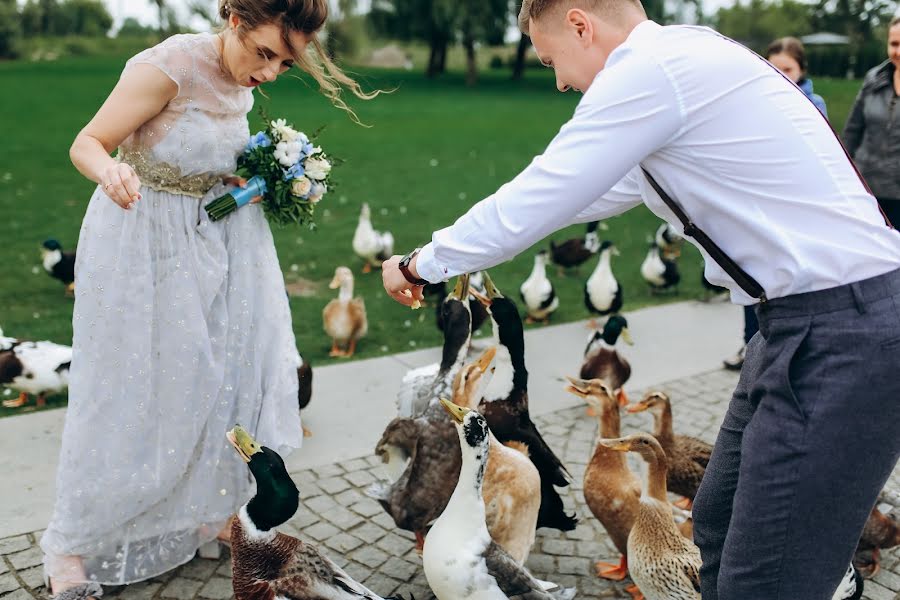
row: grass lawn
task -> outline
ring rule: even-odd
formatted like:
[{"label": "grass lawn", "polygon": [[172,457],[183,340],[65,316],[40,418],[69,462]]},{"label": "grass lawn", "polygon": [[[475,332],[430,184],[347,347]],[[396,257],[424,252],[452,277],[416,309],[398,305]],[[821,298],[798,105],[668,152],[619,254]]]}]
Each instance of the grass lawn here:
[{"label": "grass lawn", "polygon": [[[302,280],[310,295],[290,298],[299,351],[315,366],[327,364],[330,341],[322,331],[321,310],[335,294],[327,286],[337,265],[349,265],[356,274],[356,293],[366,298],[370,334],[359,344],[358,359],[440,344],[432,310],[411,312],[385,297],[378,272],[363,276],[350,244],[362,201],[372,205],[375,228],[393,231],[398,253],[427,241],[432,230],[449,224],[469,206],[509,180],[541,150],[571,113],[579,96],[556,93],[550,71],[530,71],[523,82],[509,83],[507,71],[486,71],[477,89],[466,89],[459,73],[432,82],[415,73],[367,70],[360,74],[368,86],[397,90],[372,102],[353,104],[370,128],[358,127],[301,81],[284,78],[268,89],[269,100],[258,98],[273,117],[283,116],[307,132],[325,124],[320,142],[330,152],[347,160],[333,176],[340,184],[319,207],[319,230],[274,229],[282,269],[288,282]],[[4,240],[0,257],[0,324],[8,336],[70,343],[72,300],[63,296],[63,286],[40,270],[39,247],[43,240],[54,236],[69,250],[75,247],[85,207],[93,188],[69,163],[68,148],[77,131],[90,119],[118,78],[124,57],[63,59],[52,63],[0,63],[0,78],[15,84],[0,100],[0,114],[4,114],[6,141],[0,151],[0,239]],[[651,298],[638,272],[646,250],[646,238],[659,221],[642,207],[609,221],[609,230],[602,234],[615,242],[623,254],[613,263],[624,289],[626,311],[670,299]],[[553,322],[580,320],[588,317],[582,302],[582,286],[594,263],[587,263],[578,276],[560,279],[550,271],[562,303]],[[816,80],[816,90],[825,97],[837,129],[841,127],[858,88],[858,82]],[[518,287],[531,270],[533,251],[491,271],[501,289],[518,297]],[[677,300],[700,296],[700,254],[688,246],[680,263],[683,281]],[[555,234],[557,240],[580,234],[582,226]],[[254,113],[251,126],[255,132],[260,120]]]}]

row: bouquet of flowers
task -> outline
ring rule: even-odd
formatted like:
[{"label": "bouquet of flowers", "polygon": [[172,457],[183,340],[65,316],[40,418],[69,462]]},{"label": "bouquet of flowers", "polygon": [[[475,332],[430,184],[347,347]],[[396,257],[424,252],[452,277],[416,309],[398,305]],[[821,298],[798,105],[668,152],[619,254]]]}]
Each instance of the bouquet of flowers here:
[{"label": "bouquet of flowers", "polygon": [[309,223],[311,229],[315,227],[313,220],[314,209],[328,190],[332,164],[321,148],[313,144],[307,135],[296,130],[283,119],[270,121],[265,130],[253,135],[237,162],[237,175],[248,178],[247,187],[236,188],[229,193],[214,200],[205,206],[211,220],[216,222],[246,204],[255,196],[261,196],[264,210],[268,218],[282,224],[300,224]]}]

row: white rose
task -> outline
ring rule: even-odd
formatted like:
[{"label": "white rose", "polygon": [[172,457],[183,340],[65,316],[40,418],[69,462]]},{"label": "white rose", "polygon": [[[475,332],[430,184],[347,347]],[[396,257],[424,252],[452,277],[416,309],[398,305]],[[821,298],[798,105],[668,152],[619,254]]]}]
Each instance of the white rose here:
[{"label": "white rose", "polygon": [[331,166],[329,162],[322,158],[308,158],[305,162],[305,171],[308,177],[318,180],[324,180],[330,172]]},{"label": "white rose", "polygon": [[308,198],[311,203],[318,203],[327,191],[327,185],[323,183],[319,183],[317,182],[312,185]]},{"label": "white rose", "polygon": [[293,180],[291,190],[293,195],[300,197],[306,196],[311,192],[312,183],[306,176],[302,176]]}]

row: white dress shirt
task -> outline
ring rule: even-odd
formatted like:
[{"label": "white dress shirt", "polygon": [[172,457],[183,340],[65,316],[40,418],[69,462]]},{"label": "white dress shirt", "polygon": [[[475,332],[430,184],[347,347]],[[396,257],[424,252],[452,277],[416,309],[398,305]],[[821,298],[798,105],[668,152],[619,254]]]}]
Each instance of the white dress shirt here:
[{"label": "white dress shirt", "polygon": [[[900,268],[900,233],[886,227],[873,196],[867,193],[826,120],[800,90],[754,53],[705,27],[663,26],[646,20],[611,55],[567,122],[543,153],[510,182],[472,208],[453,225],[436,232],[418,256],[416,268],[421,277],[435,283],[461,273],[484,269],[508,260],[551,233],[570,224],[608,218],[644,202],[651,211],[683,232],[683,226],[650,186],[637,165],[642,164],[696,224],[763,287],[769,299],[851,283]],[[706,277],[712,283],[730,288],[735,303],[755,303],[701,248],[706,262]]]}]

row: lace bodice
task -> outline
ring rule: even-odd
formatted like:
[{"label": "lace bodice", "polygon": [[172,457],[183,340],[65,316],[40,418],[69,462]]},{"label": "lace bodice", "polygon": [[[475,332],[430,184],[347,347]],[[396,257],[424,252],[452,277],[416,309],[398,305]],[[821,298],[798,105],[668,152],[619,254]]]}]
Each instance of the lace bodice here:
[{"label": "lace bodice", "polygon": [[143,184],[153,189],[200,197],[225,175],[233,173],[236,167],[236,159],[248,141],[249,129],[246,115],[253,106],[252,91],[236,83],[222,70],[216,35],[207,33],[176,35],[136,55],[127,62],[125,70],[138,63],[151,64],[159,69],[178,85],[178,93],[159,114],[144,124],[125,140],[119,149],[118,159],[134,167]]}]

